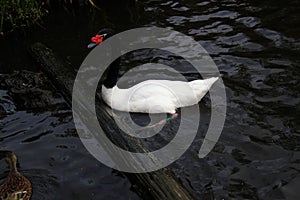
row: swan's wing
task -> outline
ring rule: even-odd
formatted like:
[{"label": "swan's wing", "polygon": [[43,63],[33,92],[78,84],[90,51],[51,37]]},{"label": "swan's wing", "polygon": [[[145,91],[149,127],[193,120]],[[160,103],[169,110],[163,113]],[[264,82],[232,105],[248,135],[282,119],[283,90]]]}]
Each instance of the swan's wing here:
[{"label": "swan's wing", "polygon": [[131,111],[139,112],[154,113],[175,113],[176,105],[176,96],[166,85],[158,84],[157,82],[153,83],[145,83],[143,82],[127,90],[127,101]]},{"label": "swan's wing", "polygon": [[164,101],[173,104],[176,108],[188,106],[192,105],[197,104],[206,93],[211,86],[204,80],[200,80],[196,82],[171,81],[167,80],[149,80],[140,83],[134,86],[128,90],[131,94],[131,99],[136,101],[140,99],[148,99],[148,103],[164,104]]}]

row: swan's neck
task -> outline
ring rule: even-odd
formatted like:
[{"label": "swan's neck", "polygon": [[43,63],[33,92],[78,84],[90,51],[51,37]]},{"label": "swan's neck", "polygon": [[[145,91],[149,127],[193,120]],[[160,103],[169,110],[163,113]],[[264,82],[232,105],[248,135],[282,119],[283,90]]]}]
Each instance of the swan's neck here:
[{"label": "swan's neck", "polygon": [[107,71],[106,77],[103,83],[103,85],[107,88],[112,88],[116,85],[118,78],[119,71],[120,65],[120,58],[116,59],[116,60],[112,62]]}]

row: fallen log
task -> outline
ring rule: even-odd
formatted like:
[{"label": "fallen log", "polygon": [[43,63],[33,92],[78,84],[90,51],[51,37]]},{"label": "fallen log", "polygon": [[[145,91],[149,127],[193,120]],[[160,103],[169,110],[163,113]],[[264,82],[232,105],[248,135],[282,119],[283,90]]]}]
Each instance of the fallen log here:
[{"label": "fallen log", "polygon": [[[145,199],[151,199],[190,200],[194,198],[175,176],[170,168],[167,167],[157,171],[146,173],[124,173],[130,179],[133,184],[137,185],[139,194]],[[72,103],[72,91],[76,73],[72,67],[68,65],[51,50],[41,43],[36,43],[31,46],[30,51],[31,54],[36,61],[41,67],[43,71],[49,78],[53,84],[61,93],[70,106]],[[101,126],[105,132],[109,132],[108,137],[114,143],[129,151],[133,149],[137,149],[141,152],[149,152],[148,148],[142,145],[140,141],[121,133],[115,124],[111,114],[107,111],[107,107],[103,104],[97,104],[96,107],[98,120],[104,122]]]}]

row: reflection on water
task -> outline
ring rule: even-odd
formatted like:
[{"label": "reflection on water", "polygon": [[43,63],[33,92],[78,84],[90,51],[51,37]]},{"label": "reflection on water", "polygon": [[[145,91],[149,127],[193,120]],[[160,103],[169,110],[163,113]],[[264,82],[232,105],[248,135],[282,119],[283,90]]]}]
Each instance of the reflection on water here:
[{"label": "reflection on water", "polygon": [[[20,172],[31,181],[33,189],[33,194],[32,199],[40,200],[41,199],[106,199],[139,199],[135,193],[130,190],[131,185],[125,177],[119,173],[109,168],[105,167],[93,158],[86,150],[83,146],[75,130],[72,118],[71,110],[65,108],[65,105],[60,105],[58,108],[44,112],[21,111],[13,112],[0,120],[0,133],[1,149],[8,149],[12,150],[17,154],[18,158]],[[8,172],[4,160],[1,160],[1,184]],[[4,107],[8,109],[16,107],[12,104],[9,107],[6,103]]]},{"label": "reflection on water", "polygon": [[[300,39],[296,32],[299,28],[299,19],[292,19],[295,24],[289,26],[274,13],[279,13],[287,19],[294,14],[299,15],[299,2],[291,1],[284,5],[270,1],[251,2],[247,1],[206,1],[196,4],[192,1],[174,2],[175,1],[159,2],[152,1],[146,13],[150,16],[155,9],[155,19],[149,23],[164,27],[170,27],[192,36],[202,44],[213,58],[223,75],[223,79],[227,87],[228,105],[227,121],[221,138],[214,150],[207,158],[195,163],[191,158],[197,151],[201,143],[196,141],[194,146],[174,166],[184,181],[185,185],[193,190],[201,198],[213,199],[230,198],[269,199],[289,197],[283,188],[289,187],[289,183],[299,176],[299,150],[300,146],[299,129],[299,57]],[[204,125],[199,132],[202,133],[206,131]]]},{"label": "reflection on water", "polygon": [[[178,1],[153,1],[149,0],[140,2],[139,25],[152,25],[171,28],[193,37],[197,41],[208,51],[219,68],[226,86],[228,109],[226,122],[221,138],[213,151],[205,159],[197,160],[197,155],[209,123],[209,101],[208,97],[201,104],[201,126],[194,144],[172,167],[186,187],[199,199],[296,199],[294,189],[299,182],[300,138],[299,116],[300,106],[299,87],[300,73],[299,69],[300,47],[299,23],[300,3],[296,0],[278,2],[269,0],[257,1],[224,1],[203,1],[199,2],[191,0]],[[21,171],[34,182],[33,186],[37,188],[35,195],[47,196],[47,200],[63,195],[67,198],[87,197],[87,199],[96,199],[119,198],[137,198],[129,190],[130,185],[125,179],[114,172],[98,163],[85,151],[75,133],[70,111],[57,112],[50,111],[38,113],[19,111],[1,119],[1,148],[14,150],[19,155]],[[47,42],[74,63],[79,65],[86,52],[84,43],[97,28],[88,26],[83,22],[73,22],[65,33],[56,29],[35,37]],[[129,68],[133,62],[139,62],[148,58],[137,53],[132,58],[128,57],[124,62]],[[166,127],[167,134],[161,137],[158,143],[162,144],[173,137],[172,127]],[[0,98],[1,105],[9,110],[15,109],[8,98]],[[189,78],[199,76],[188,70],[186,74]],[[55,21],[55,27],[65,27],[64,23]],[[121,27],[133,27],[127,20]],[[99,194],[99,187],[110,192]],[[122,21],[112,21],[117,28]],[[158,55],[167,60],[163,55]],[[149,77],[154,75],[150,72]]]}]

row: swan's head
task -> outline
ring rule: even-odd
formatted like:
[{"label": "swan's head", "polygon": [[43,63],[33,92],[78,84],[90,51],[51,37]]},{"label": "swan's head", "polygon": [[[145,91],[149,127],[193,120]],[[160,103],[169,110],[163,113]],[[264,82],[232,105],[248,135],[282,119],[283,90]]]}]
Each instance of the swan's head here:
[{"label": "swan's head", "polygon": [[112,29],[106,28],[104,28],[99,31],[98,32],[97,34],[92,37],[91,38],[91,43],[86,47],[91,48],[92,48],[100,44],[106,39],[112,35],[114,31]]}]

